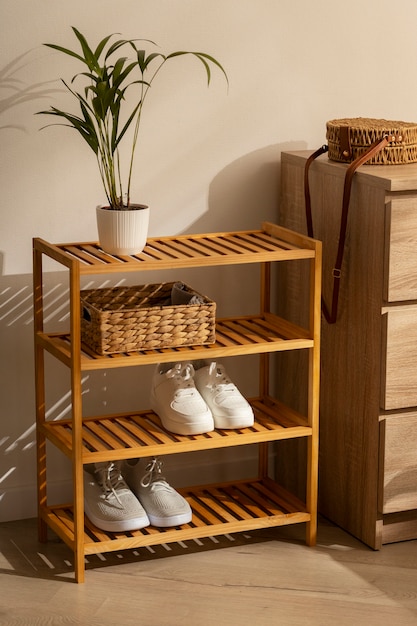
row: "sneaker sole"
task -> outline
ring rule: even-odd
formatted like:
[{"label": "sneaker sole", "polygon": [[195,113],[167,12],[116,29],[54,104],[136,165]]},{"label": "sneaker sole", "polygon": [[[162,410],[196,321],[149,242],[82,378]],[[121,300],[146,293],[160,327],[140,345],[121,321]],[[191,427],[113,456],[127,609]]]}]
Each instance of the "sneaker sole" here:
[{"label": "sneaker sole", "polygon": [[135,518],[124,520],[104,520],[95,516],[96,515],[89,510],[88,504],[84,503],[84,507],[85,513],[89,520],[99,529],[109,532],[124,532],[141,529],[150,525],[150,521],[147,515],[140,518]]},{"label": "sneaker sole", "polygon": [[163,528],[166,527],[172,527],[179,526],[185,524],[190,523],[192,519],[192,513],[186,513],[188,514],[177,515],[169,517],[159,517],[148,514],[149,519],[152,526]]},{"label": "sneaker sole", "polygon": [[213,414],[215,428],[222,429],[240,429],[250,427],[254,425],[254,419],[252,415],[245,417],[240,417],[232,418],[234,417],[217,416]]}]

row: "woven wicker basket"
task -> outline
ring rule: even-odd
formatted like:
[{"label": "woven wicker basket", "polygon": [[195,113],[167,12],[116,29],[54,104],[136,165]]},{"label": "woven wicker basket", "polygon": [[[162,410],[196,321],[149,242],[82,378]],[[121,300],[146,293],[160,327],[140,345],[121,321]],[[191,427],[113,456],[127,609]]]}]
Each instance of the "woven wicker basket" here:
[{"label": "woven wicker basket", "polygon": [[81,339],[90,348],[101,355],[142,350],[206,344],[215,343],[215,316],[216,304],[186,285],[182,285],[186,292],[197,295],[203,304],[186,304],[174,305],[170,304],[171,291],[174,283],[163,283],[129,287],[118,287],[105,289],[81,290]]},{"label": "woven wicker basket", "polygon": [[389,121],[381,119],[361,118],[334,119],[327,123],[328,156],[332,160],[343,162],[351,162],[364,153],[370,145],[387,135],[390,142],[386,147],[368,161],[369,164],[400,164],[417,162],[417,124],[397,121]]}]

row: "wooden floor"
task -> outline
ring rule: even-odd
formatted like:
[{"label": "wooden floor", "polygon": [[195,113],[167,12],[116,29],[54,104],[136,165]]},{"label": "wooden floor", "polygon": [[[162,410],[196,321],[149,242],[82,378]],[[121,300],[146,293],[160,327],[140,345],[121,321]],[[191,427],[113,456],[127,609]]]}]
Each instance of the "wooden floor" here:
[{"label": "wooden floor", "polygon": [[171,545],[87,557],[86,583],[78,585],[74,582],[71,551],[52,534],[47,544],[38,543],[35,519],[0,524],[0,622],[1,626],[24,625],[155,626],[289,626],[296,625],[415,626],[417,622],[417,540],[384,546],[381,551],[375,552],[324,520],[320,521],[318,543],[315,548],[305,547],[303,525]]}]

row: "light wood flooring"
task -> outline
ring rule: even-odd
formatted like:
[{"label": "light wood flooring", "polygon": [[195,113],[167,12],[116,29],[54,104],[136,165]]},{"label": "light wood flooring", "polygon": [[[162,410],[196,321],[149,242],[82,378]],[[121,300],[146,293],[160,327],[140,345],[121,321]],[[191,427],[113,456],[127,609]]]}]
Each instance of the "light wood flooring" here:
[{"label": "light wood flooring", "polygon": [[417,626],[417,540],[388,545],[378,552],[373,551],[325,520],[320,521],[317,547],[311,548],[304,545],[304,525],[234,535],[170,545],[87,557],[86,582],[79,585],[74,582],[71,551],[52,534],[47,544],[37,543],[36,519],[0,524],[0,625],[5,626],[20,625],[153,626],[289,626],[296,625]]}]

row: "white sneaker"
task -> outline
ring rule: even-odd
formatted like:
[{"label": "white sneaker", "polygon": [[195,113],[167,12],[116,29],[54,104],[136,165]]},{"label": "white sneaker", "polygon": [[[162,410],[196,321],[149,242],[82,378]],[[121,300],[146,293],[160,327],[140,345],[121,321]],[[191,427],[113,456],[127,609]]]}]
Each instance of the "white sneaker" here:
[{"label": "white sneaker", "polygon": [[115,463],[97,463],[92,468],[91,474],[86,467],[84,474],[84,506],[87,517],[100,529],[111,532],[122,532],[139,529],[149,525],[149,518],[138,500],[124,481],[119,469]]},{"label": "white sneaker", "polygon": [[195,370],[194,379],[195,385],[208,406],[211,410],[214,420],[215,427],[222,429],[238,429],[252,426],[254,422],[254,416],[253,411],[250,405],[234,384],[229,378],[223,366],[213,361]]},{"label": "white sneaker", "polygon": [[161,472],[162,462],[155,458],[146,465],[145,472],[142,468],[139,459],[126,460],[122,465],[122,472],[128,484],[145,509],[151,524],[158,527],[163,527],[176,526],[190,522],[192,518],[192,511],[190,506],[184,498],[167,483]]},{"label": "white sneaker", "polygon": [[209,409],[201,396],[195,387],[193,379],[194,369],[191,363],[176,363],[165,372],[159,364],[153,377],[150,401],[151,407],[159,416],[164,427],[171,432],[182,435],[192,435],[204,433],[214,430],[213,418]]}]

